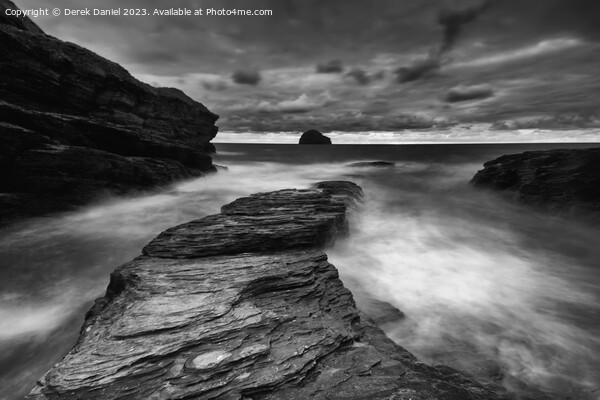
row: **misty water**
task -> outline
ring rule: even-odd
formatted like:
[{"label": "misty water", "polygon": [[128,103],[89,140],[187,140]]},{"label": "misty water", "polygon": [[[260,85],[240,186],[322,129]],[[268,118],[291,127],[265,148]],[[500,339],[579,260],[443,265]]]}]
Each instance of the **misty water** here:
[{"label": "misty water", "polygon": [[[351,216],[351,234],[326,251],[345,284],[355,293],[359,303],[368,313],[372,299],[388,302],[404,312],[405,319],[382,326],[391,338],[429,364],[449,364],[487,383],[497,384],[519,394],[527,385],[552,394],[557,399],[599,399],[600,391],[600,229],[583,220],[540,213],[500,195],[474,189],[467,183],[483,162],[504,154],[533,149],[592,146],[588,145],[345,145],[323,146],[219,144],[215,163],[229,166],[229,171],[181,183],[156,192],[124,198],[105,199],[77,212],[32,220],[0,231],[0,399],[21,399],[49,367],[63,356],[75,342],[86,310],[105,290],[111,270],[141,253],[141,247],[167,227],[218,212],[221,206],[243,195],[291,187],[305,188],[320,180],[349,179],[364,187],[364,201]],[[348,167],[348,162],[382,159],[397,162],[394,168]]]}]

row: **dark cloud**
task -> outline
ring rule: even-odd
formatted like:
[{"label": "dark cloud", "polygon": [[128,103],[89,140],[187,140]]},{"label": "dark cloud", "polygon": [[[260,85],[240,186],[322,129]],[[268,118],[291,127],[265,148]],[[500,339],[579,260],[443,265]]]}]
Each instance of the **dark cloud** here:
[{"label": "dark cloud", "polygon": [[365,85],[369,84],[371,82],[371,78],[364,70],[357,68],[353,68],[355,69],[350,70],[346,75],[351,78],[353,78],[358,84]]},{"label": "dark cloud", "polygon": [[378,80],[383,79],[386,75],[386,74],[385,70],[381,70],[376,72],[372,74],[371,75],[371,79],[374,80]]},{"label": "dark cloud", "polygon": [[414,81],[424,78],[432,74],[440,68],[442,64],[442,56],[447,52],[453,48],[461,33],[464,25],[473,21],[489,7],[491,0],[486,0],[478,4],[460,8],[445,9],[438,14],[438,22],[443,28],[443,36],[438,48],[431,50],[429,55],[425,58],[416,60],[409,64],[398,68],[395,72],[399,83]]},{"label": "dark cloud", "polygon": [[397,82],[402,83],[418,80],[428,76],[437,71],[440,67],[440,59],[436,56],[429,56],[429,57],[417,60],[405,66],[399,68],[394,72],[397,76]]},{"label": "dark cloud", "polygon": [[249,69],[251,70],[236,70],[232,75],[232,80],[236,83],[242,85],[257,85],[261,81],[261,77],[260,73],[256,70]]},{"label": "dark cloud", "polygon": [[483,99],[491,97],[494,95],[494,91],[490,85],[484,84],[474,85],[466,86],[462,85],[451,88],[446,94],[445,99],[448,102],[458,102]]},{"label": "dark cloud", "polygon": [[215,78],[211,79],[205,78],[200,80],[200,83],[203,88],[207,90],[214,91],[223,91],[229,88],[229,84],[225,79],[221,78]]},{"label": "dark cloud", "polygon": [[472,22],[490,6],[492,0],[486,0],[481,3],[464,8],[446,9],[441,12],[438,17],[438,23],[444,28],[442,42],[439,49],[439,53],[440,55],[448,51],[453,47],[460,35],[464,25]]},{"label": "dark cloud", "polygon": [[357,83],[361,85],[367,85],[373,81],[382,79],[385,75],[385,71],[381,70],[374,73],[369,73],[364,70],[360,68],[353,68],[344,75],[352,79]]},{"label": "dark cloud", "polygon": [[342,62],[339,60],[331,60],[329,61],[324,63],[320,63],[316,65],[316,72],[319,73],[340,73],[344,70]]}]

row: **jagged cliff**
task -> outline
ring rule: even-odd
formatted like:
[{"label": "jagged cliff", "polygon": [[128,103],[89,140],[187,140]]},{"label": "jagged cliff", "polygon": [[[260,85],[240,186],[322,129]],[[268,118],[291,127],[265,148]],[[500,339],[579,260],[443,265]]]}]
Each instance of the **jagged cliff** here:
[{"label": "jagged cliff", "polygon": [[513,193],[522,201],[528,204],[539,206],[552,211],[568,212],[574,212],[582,215],[600,217],[600,147],[590,149],[566,149],[525,152],[521,154],[506,155],[485,163],[483,169],[477,172],[470,183],[478,187],[494,189]]},{"label": "jagged cliff", "polygon": [[35,399],[389,399],[407,400],[460,399],[496,399],[500,398],[451,368],[427,366],[386,337],[384,333],[358,311],[351,294],[343,285],[322,248],[336,236],[347,232],[346,211],[363,192],[351,182],[321,182],[309,190],[285,190],[254,195],[224,206],[220,213],[167,230],[145,247],[141,256],[113,271],[106,295],[97,301],[87,315],[77,344],[38,384],[28,398]]},{"label": "jagged cliff", "polygon": [[84,203],[104,192],[122,193],[127,190],[149,188],[179,179],[195,176],[214,169],[210,155],[214,148],[210,141],[217,133],[216,121],[219,117],[177,89],[155,88],[136,80],[124,68],[79,46],[48,36],[28,18],[19,18],[5,15],[5,9],[17,7],[9,0],[0,0],[0,131],[0,219],[57,210]]}]

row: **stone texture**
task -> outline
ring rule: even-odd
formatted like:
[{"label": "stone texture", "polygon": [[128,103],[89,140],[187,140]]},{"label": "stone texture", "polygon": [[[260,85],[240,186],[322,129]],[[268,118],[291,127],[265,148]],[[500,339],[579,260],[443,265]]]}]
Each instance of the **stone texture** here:
[{"label": "stone texture", "polygon": [[582,214],[600,216],[600,147],[591,149],[555,150],[525,152],[521,154],[503,156],[484,164],[484,168],[475,175],[471,182],[475,186],[514,193],[523,202],[556,211],[571,211]]},{"label": "stone texture", "polygon": [[331,139],[320,132],[316,130],[312,129],[303,133],[299,140],[299,144],[332,144]]},{"label": "stone texture", "polygon": [[[4,214],[34,213],[47,209],[63,209],[86,202],[100,193],[152,187],[172,181],[215,171],[209,154],[215,150],[210,141],[217,133],[216,121],[219,117],[177,89],[155,88],[136,80],[124,68],[79,46],[48,36],[28,18],[18,18],[5,15],[4,10],[17,7],[9,0],[0,0],[0,157],[0,206],[16,205],[16,209]],[[62,200],[39,207],[18,207],[33,202],[42,205],[45,197],[54,198],[59,196]],[[18,202],[6,203],[8,198],[20,198]]]},{"label": "stone texture", "polygon": [[[221,214],[213,215],[166,230],[143,249],[143,254],[148,256],[170,258],[183,258],[200,257],[221,254],[236,254],[246,252],[268,251],[274,248],[279,249],[318,246],[324,246],[334,235],[347,230],[344,212],[346,206],[343,201],[333,201],[332,196],[324,196],[321,191],[311,190],[282,190],[277,192],[262,193],[239,199],[223,207]],[[358,187],[351,187],[358,193]]]},{"label": "stone texture", "polygon": [[[176,227],[162,234],[145,248],[144,254],[114,271],[105,297],[98,299],[87,315],[77,344],[35,387],[28,399],[370,399],[439,400],[495,399],[500,398],[451,368],[427,366],[386,337],[382,331],[356,309],[352,295],[344,286],[321,248],[345,230],[345,211],[362,192],[355,184],[340,181],[322,183],[310,190],[288,190],[259,194],[238,200],[223,207],[223,213]],[[219,245],[210,242],[213,236]]]}]

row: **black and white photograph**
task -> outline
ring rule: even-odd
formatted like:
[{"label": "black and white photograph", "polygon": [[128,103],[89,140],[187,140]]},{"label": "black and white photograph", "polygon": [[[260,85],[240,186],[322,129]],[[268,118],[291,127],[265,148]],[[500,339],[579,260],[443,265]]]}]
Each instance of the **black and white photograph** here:
[{"label": "black and white photograph", "polygon": [[600,0],[0,0],[0,400],[600,400]]}]

